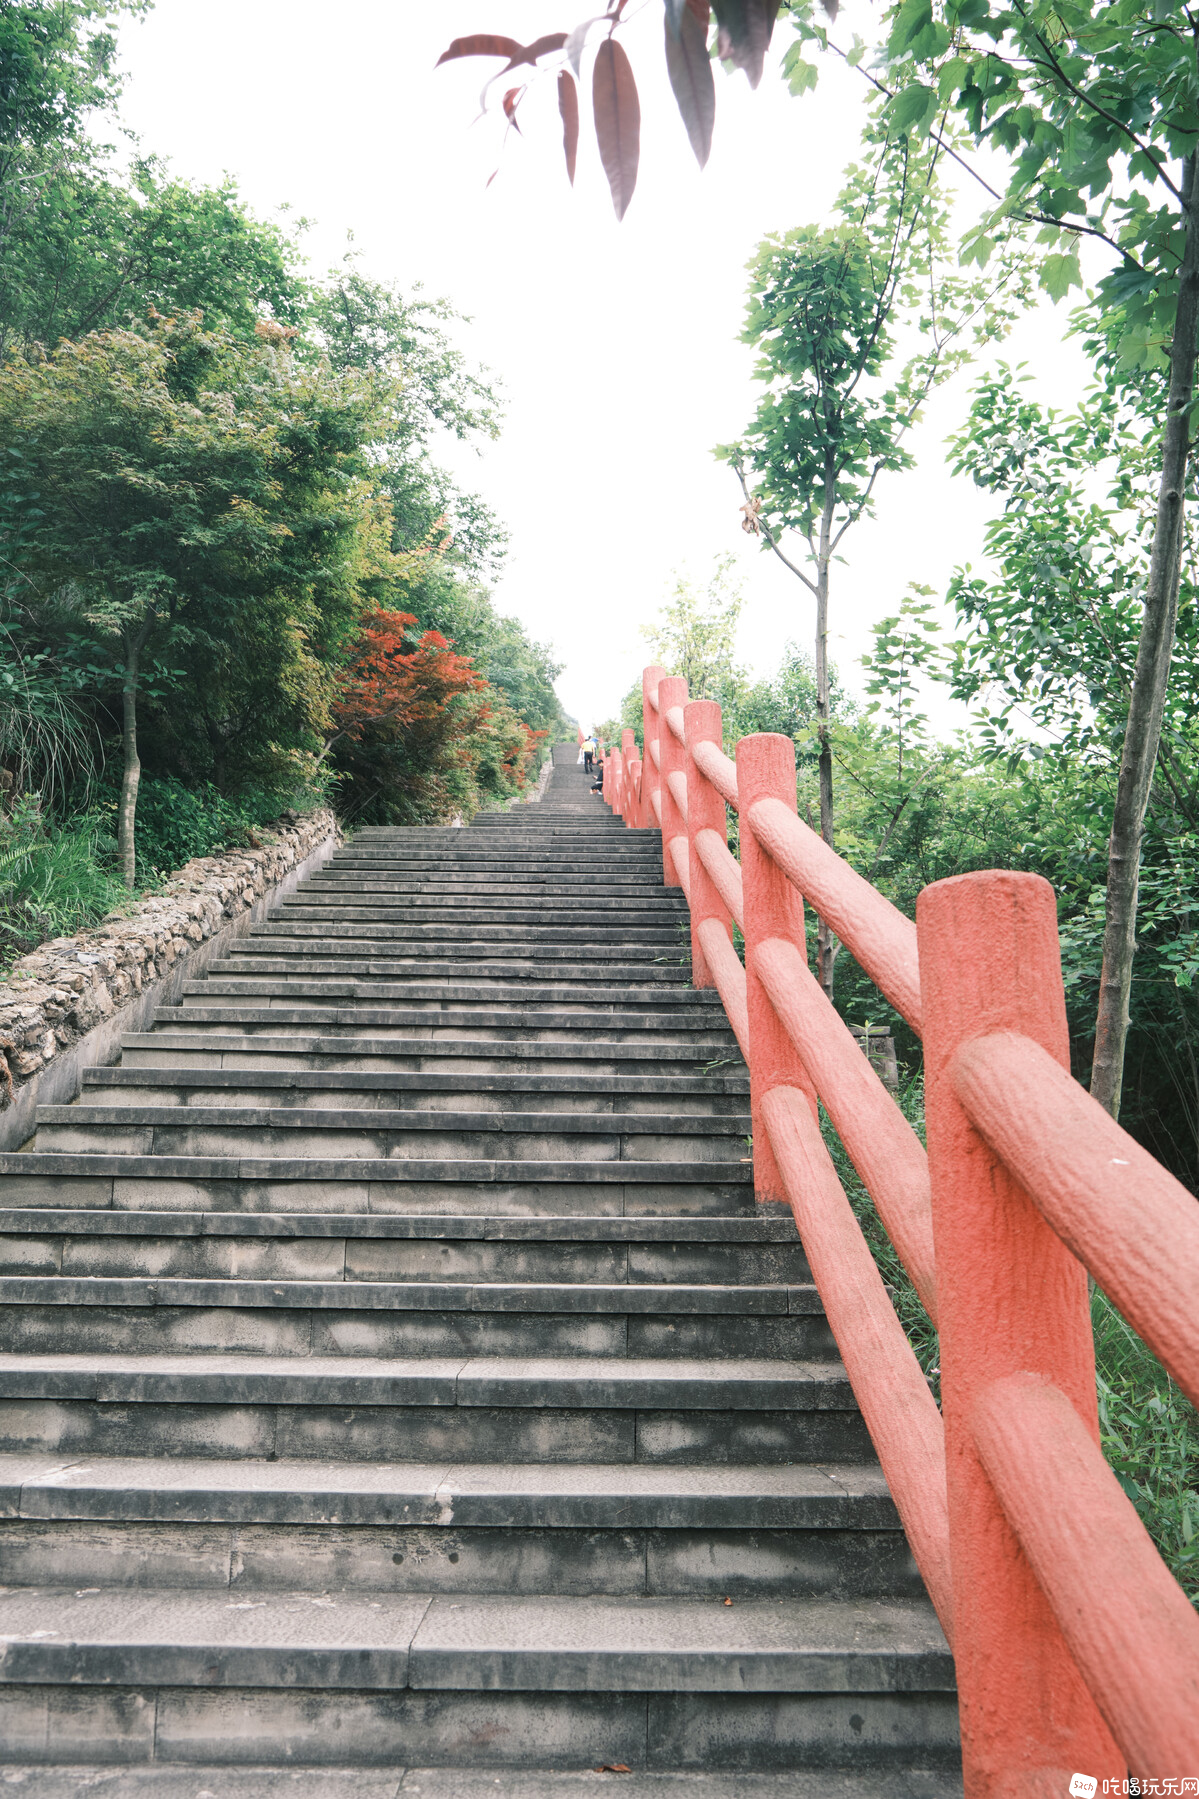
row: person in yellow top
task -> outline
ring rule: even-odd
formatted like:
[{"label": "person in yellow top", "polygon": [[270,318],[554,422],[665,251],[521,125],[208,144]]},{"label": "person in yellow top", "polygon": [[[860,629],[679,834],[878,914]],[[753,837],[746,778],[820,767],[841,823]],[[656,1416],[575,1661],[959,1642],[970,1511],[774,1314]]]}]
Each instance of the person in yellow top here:
[{"label": "person in yellow top", "polygon": [[584,767],[586,772],[592,772],[594,768],[594,760],[598,746],[597,741],[594,734],[589,734],[584,740],[583,745]]}]

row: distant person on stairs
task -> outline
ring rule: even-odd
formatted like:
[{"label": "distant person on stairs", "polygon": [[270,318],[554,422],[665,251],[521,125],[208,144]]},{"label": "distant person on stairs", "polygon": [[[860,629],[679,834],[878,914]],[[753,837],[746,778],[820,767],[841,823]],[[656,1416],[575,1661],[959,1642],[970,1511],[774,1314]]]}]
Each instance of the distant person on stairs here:
[{"label": "distant person on stairs", "polygon": [[593,733],[584,740],[583,746],[584,772],[594,772],[594,760],[598,745],[595,737]]}]

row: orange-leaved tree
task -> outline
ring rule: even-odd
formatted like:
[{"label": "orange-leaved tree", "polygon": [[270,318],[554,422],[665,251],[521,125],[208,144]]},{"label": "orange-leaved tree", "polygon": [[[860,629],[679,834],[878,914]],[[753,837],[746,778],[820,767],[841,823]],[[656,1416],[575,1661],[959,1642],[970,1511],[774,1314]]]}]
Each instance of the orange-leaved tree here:
[{"label": "orange-leaved tree", "polygon": [[363,614],[332,709],[335,726],[321,757],[330,753],[342,777],[346,814],[377,823],[427,823],[473,809],[485,795],[518,792],[529,771],[538,738],[491,687],[469,657],[457,652],[441,632],[420,629],[413,614],[376,607]]}]

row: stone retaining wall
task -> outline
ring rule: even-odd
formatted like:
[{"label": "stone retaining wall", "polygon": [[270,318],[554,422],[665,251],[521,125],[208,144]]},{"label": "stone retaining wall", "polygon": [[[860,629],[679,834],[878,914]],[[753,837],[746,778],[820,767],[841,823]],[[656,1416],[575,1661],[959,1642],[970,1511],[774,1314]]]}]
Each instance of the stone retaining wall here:
[{"label": "stone retaining wall", "polygon": [[0,1147],[10,1147],[29,1133],[36,1100],[61,1102],[76,1096],[81,1068],[114,1059],[122,1032],[143,1028],[160,1005],[174,997],[184,980],[201,974],[223,939],[241,935],[305,874],[324,863],[340,840],[341,832],[332,811],[324,809],[305,815],[290,814],[260,833],[261,845],[194,859],[172,876],[160,891],[107,916],[98,926],[48,943],[21,959],[0,984]]}]

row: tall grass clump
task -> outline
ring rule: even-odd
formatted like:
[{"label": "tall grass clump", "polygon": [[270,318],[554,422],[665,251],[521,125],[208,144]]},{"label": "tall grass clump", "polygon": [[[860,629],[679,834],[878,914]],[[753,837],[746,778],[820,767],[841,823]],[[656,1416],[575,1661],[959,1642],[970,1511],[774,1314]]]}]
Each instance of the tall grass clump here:
[{"label": "tall grass clump", "polygon": [[114,870],[115,842],[106,834],[102,821],[87,816],[74,825],[59,827],[44,820],[37,795],[19,798],[9,816],[0,817],[0,969],[5,969],[40,942],[69,934],[97,920],[130,896]]}]

